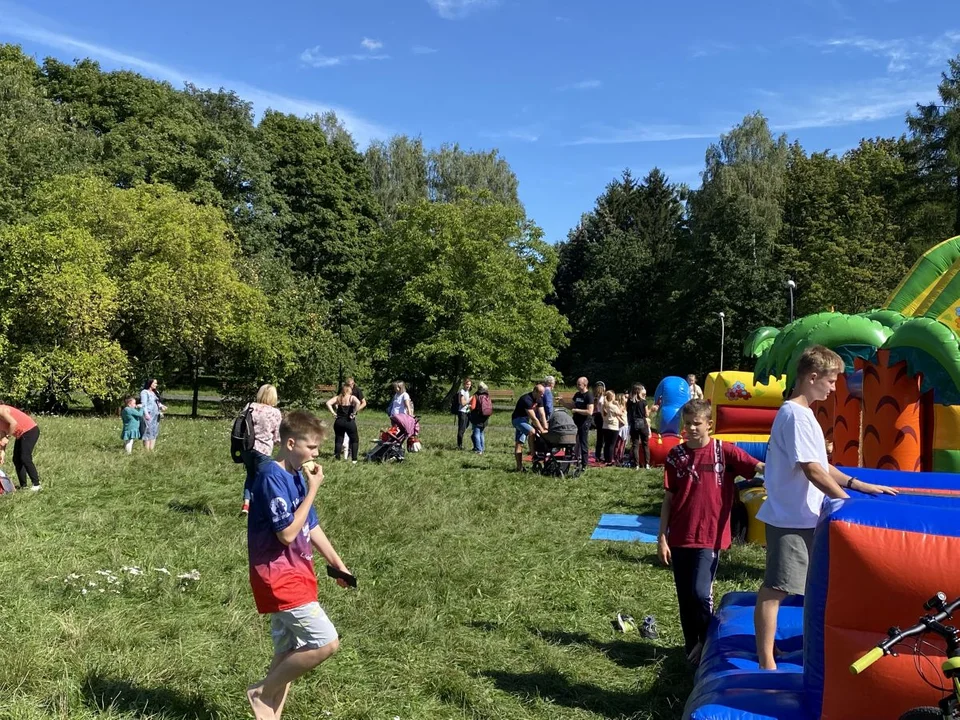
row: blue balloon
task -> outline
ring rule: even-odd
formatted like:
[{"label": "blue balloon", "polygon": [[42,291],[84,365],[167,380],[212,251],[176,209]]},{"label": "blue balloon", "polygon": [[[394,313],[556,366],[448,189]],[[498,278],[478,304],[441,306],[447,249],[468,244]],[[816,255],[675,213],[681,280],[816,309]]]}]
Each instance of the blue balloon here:
[{"label": "blue balloon", "polygon": [[654,402],[660,405],[659,424],[659,433],[664,434],[674,434],[679,435],[682,423],[681,410],[684,404],[690,400],[690,387],[685,378],[674,376],[663,378],[659,384],[654,395]]}]

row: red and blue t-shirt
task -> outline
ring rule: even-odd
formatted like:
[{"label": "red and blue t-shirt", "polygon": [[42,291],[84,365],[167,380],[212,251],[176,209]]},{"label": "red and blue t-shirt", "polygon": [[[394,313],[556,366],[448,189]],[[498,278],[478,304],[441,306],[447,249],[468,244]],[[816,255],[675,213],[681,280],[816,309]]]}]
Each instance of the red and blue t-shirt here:
[{"label": "red and blue t-shirt", "polygon": [[294,608],[317,600],[317,582],[313,564],[309,532],[319,524],[315,510],[311,508],[303,529],[290,545],[286,545],[276,536],[293,522],[295,512],[306,496],[306,486],[301,472],[290,474],[277,461],[261,465],[253,484],[247,532],[250,582],[258,612],[266,614]]},{"label": "red and blue t-shirt", "polygon": [[730,518],[736,491],[735,480],[737,476],[752,478],[756,472],[757,460],[732,443],[723,443],[714,439],[702,448],[691,448],[685,442],[670,450],[665,461],[664,488],[673,494],[668,530],[668,545],[673,547],[704,548],[718,550],[729,548],[731,542]]}]

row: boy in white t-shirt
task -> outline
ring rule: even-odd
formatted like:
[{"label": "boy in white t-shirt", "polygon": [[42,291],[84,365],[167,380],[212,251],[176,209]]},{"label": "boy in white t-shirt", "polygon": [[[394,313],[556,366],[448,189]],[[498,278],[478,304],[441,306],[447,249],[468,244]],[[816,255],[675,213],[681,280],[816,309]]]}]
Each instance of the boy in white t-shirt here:
[{"label": "boy in white t-shirt", "polygon": [[810,406],[813,402],[825,400],[835,389],[836,379],[845,366],[839,355],[824,346],[811,346],[804,351],[798,363],[796,383],[792,395],[781,407],[772,426],[766,460],[765,482],[767,498],[756,517],[766,523],[766,566],[763,584],[758,593],[755,615],[755,625],[758,661],[761,669],[776,669],[774,641],[779,607],[788,594],[804,594],[809,558],[823,497],[848,498],[845,488],[869,494],[897,494],[894,489],[862,482],[846,475],[828,463],[824,434]]}]

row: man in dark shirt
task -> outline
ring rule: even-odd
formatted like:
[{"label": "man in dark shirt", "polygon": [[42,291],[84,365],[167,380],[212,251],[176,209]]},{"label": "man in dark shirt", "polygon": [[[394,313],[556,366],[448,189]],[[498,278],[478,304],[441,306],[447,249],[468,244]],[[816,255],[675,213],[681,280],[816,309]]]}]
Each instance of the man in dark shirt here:
[{"label": "man in dark shirt", "polygon": [[538,383],[531,392],[523,395],[518,400],[512,415],[512,423],[515,429],[515,454],[518,473],[524,470],[522,461],[525,443],[530,436],[532,454],[533,450],[533,441],[532,436],[534,432],[541,433],[547,433],[547,425],[542,403],[544,388],[542,384]]},{"label": "man in dark shirt", "polygon": [[595,399],[593,393],[589,389],[588,379],[584,376],[577,379],[577,390],[568,406],[571,411],[574,422],[577,427],[577,440],[580,468],[586,468],[589,456],[589,433],[592,427],[595,404]]}]

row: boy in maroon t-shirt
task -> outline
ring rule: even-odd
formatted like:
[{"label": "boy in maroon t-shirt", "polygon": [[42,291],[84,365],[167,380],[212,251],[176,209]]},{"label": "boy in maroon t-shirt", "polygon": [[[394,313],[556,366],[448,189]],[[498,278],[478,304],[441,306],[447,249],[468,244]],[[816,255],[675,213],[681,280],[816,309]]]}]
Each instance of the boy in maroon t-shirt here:
[{"label": "boy in maroon t-shirt", "polygon": [[665,463],[665,497],[662,505],[658,543],[658,554],[661,561],[673,569],[686,652],[690,661],[698,664],[713,608],[712,589],[721,550],[727,549],[731,542],[730,518],[736,490],[734,480],[738,475],[749,479],[762,472],[765,465],[734,445],[710,439],[711,404],[695,398],[684,405],[681,412],[688,440],[670,450]]}]

